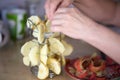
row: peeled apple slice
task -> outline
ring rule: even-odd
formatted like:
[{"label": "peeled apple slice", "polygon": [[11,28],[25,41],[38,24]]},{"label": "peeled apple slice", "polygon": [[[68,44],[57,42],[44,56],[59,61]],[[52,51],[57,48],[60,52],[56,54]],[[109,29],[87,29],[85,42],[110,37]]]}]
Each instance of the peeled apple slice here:
[{"label": "peeled apple slice", "polygon": [[[41,22],[41,19],[38,16],[32,16],[30,18],[28,18],[28,20],[27,20],[27,27],[31,29],[34,29],[36,26],[35,25],[38,25]],[[33,24],[33,23],[35,23]],[[34,25],[34,24],[36,24]],[[30,21],[29,21],[30,20]],[[32,21],[32,22],[31,21]]]},{"label": "peeled apple slice", "polygon": [[64,66],[66,63],[65,57],[61,54],[60,55],[56,54],[54,54],[49,57],[56,59],[58,61]]},{"label": "peeled apple slice", "polygon": [[28,56],[32,47],[37,46],[39,46],[37,40],[33,40],[28,42],[27,42],[22,46],[21,50],[21,54],[24,56]]},{"label": "peeled apple slice", "polygon": [[42,61],[46,66],[47,62],[48,56],[47,58],[48,51],[48,47],[46,43],[41,49],[40,52],[40,61]]},{"label": "peeled apple slice", "polygon": [[49,70],[47,66],[42,63],[40,63],[38,73],[37,77],[40,79],[46,79],[47,78],[49,74]]},{"label": "peeled apple slice", "polygon": [[60,62],[53,58],[49,58],[47,64],[48,64],[48,68],[56,74],[59,75],[61,72],[61,67]]},{"label": "peeled apple slice", "polygon": [[57,60],[57,61],[61,62],[61,56],[57,54],[53,54],[53,55],[49,57],[51,57]]},{"label": "peeled apple slice", "polygon": [[64,46],[58,39],[54,38],[49,38],[48,41],[49,39],[50,47],[50,51],[54,53],[63,53],[65,51],[65,47]]},{"label": "peeled apple slice", "polygon": [[30,50],[29,57],[29,58],[31,62],[31,66],[35,66],[39,64],[40,60],[39,55],[40,51],[38,50],[40,49],[39,46],[35,46]]},{"label": "peeled apple slice", "polygon": [[50,28],[50,24],[51,24],[49,20],[47,20],[46,24],[45,24],[47,28],[47,32],[51,32]]},{"label": "peeled apple slice", "polygon": [[38,37],[38,33],[39,33],[38,29],[34,29],[32,34],[33,36],[33,37],[37,38]]},{"label": "peeled apple slice", "polygon": [[66,42],[62,40],[62,42],[65,48],[65,50],[63,54],[64,56],[68,56],[72,53],[73,49],[73,47],[69,44]]},{"label": "peeled apple slice", "polygon": [[23,61],[24,65],[29,66],[30,65],[30,61],[28,56],[24,57],[23,56]]},{"label": "peeled apple slice", "polygon": [[65,66],[66,62],[65,58],[62,54],[61,59],[62,57],[61,61],[62,59],[62,65]]},{"label": "peeled apple slice", "polygon": [[43,42],[44,38],[44,27],[40,25],[38,25],[38,33],[39,31],[38,36],[38,42],[41,44]]}]

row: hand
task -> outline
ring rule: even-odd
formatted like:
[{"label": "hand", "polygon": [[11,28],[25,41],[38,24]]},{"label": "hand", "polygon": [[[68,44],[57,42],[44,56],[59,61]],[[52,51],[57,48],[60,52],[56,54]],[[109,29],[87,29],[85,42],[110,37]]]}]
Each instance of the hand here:
[{"label": "hand", "polygon": [[73,1],[74,0],[46,0],[45,7],[46,14],[49,20],[50,19],[51,20],[56,10],[60,7],[66,7],[70,5]]},{"label": "hand", "polygon": [[105,53],[112,58],[117,62],[120,64],[120,59],[118,55],[120,52],[120,35],[118,34],[117,34],[111,30],[102,25],[98,24],[77,10],[78,9],[72,8],[59,8],[55,13],[55,14],[52,20],[51,30],[54,32],[61,32],[69,36],[70,37],[77,39],[81,39],[95,47]]},{"label": "hand", "polygon": [[69,36],[70,37],[77,39],[84,39],[84,38],[89,36],[92,32],[93,31],[94,33],[94,28],[93,30],[92,26],[95,26],[96,23],[89,18],[84,15],[79,11],[75,8],[59,8],[56,12],[52,20],[51,25],[51,30],[54,32],[60,32],[64,34]]}]

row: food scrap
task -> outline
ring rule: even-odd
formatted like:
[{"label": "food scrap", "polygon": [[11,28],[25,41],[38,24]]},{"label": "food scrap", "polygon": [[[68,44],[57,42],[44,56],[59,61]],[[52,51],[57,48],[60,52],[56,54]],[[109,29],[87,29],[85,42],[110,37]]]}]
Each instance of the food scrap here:
[{"label": "food scrap", "polygon": [[106,63],[103,59],[102,60],[100,56],[96,55],[97,56],[93,55],[95,56],[88,56],[77,58],[71,61],[68,61],[65,68],[68,73],[72,75],[71,76],[77,79],[81,79],[92,80],[97,80],[93,78],[97,77],[96,76],[102,80],[106,79],[105,78],[104,73],[106,67]]}]

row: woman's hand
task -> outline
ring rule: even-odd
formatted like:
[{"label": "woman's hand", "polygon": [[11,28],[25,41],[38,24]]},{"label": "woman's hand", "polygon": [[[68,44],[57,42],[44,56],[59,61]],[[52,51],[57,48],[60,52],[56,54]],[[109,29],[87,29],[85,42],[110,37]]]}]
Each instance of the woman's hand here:
[{"label": "woman's hand", "polygon": [[51,20],[56,10],[61,7],[66,7],[70,5],[73,1],[74,0],[46,0],[45,7],[46,14],[49,20],[50,19]]},{"label": "woman's hand", "polygon": [[89,18],[87,17],[75,8],[59,8],[56,12],[53,18],[51,24],[52,22],[51,26],[51,30],[54,32],[62,32],[64,34],[68,35],[70,37],[77,39],[83,39],[88,36],[93,32],[94,32],[94,29],[91,27],[94,26],[96,23]]}]

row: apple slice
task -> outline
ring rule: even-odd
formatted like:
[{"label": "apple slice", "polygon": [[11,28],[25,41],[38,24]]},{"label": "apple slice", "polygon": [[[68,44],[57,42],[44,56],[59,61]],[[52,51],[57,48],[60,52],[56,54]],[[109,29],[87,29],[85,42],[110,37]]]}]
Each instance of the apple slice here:
[{"label": "apple slice", "polygon": [[39,52],[40,48],[39,46],[35,46],[30,50],[29,57],[29,58],[31,62],[31,66],[35,66],[39,64],[40,62],[40,57],[39,59],[40,51]]},{"label": "apple slice", "polygon": [[32,35],[34,36],[32,37],[38,38],[38,35],[39,31],[36,27],[33,31]]},{"label": "apple slice", "polygon": [[28,56],[24,56],[26,57],[23,57],[23,61],[24,65],[29,66],[30,64],[30,60]]},{"label": "apple slice", "polygon": [[63,59],[61,61],[63,66],[65,66],[66,62],[65,58],[62,54],[61,58]]},{"label": "apple slice", "polygon": [[38,28],[38,42],[41,44],[43,42],[44,38],[44,34],[45,30],[44,26],[43,26],[39,24],[37,28]]},{"label": "apple slice", "polygon": [[48,58],[47,64],[49,69],[55,73],[55,74],[59,75],[61,72],[61,65],[59,61],[58,61],[54,58],[50,58],[52,57]]},{"label": "apple slice", "polygon": [[45,24],[47,29],[46,32],[51,32],[50,27],[51,24],[49,20],[47,20],[47,22]]},{"label": "apple slice", "polygon": [[65,50],[63,54],[64,56],[68,56],[73,52],[73,48],[72,45],[68,44],[67,42],[62,40],[62,42],[65,48]]},{"label": "apple slice", "polygon": [[49,39],[50,47],[50,51],[53,53],[63,53],[65,51],[65,47],[64,46],[58,39],[54,38],[49,38],[48,41]]},{"label": "apple slice", "polygon": [[31,29],[37,28],[36,27],[41,21],[41,19],[37,16],[30,16],[32,17],[28,18],[27,23],[27,27]]},{"label": "apple slice", "polygon": [[38,42],[36,42],[38,41],[34,39],[34,40],[27,42],[22,46],[21,50],[21,54],[24,56],[28,56],[32,47],[37,46],[39,46]]},{"label": "apple slice", "polygon": [[47,58],[48,51],[48,47],[46,43],[41,49],[40,52],[40,59],[46,66],[47,62],[48,56]]},{"label": "apple slice", "polygon": [[37,77],[40,79],[46,79],[47,78],[49,74],[49,70],[48,67],[41,62],[39,66],[38,73]]}]

